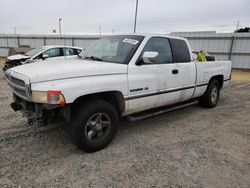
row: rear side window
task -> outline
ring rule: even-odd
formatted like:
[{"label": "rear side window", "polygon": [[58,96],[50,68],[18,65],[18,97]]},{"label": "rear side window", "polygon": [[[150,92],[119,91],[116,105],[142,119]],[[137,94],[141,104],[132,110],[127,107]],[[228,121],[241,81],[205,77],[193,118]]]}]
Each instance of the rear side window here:
[{"label": "rear side window", "polygon": [[65,56],[69,56],[76,55],[74,53],[74,49],[70,48],[64,48],[64,54]]},{"label": "rear side window", "polygon": [[180,39],[169,39],[170,41],[173,53],[173,56],[174,62],[191,62],[191,60],[189,50],[187,45],[185,41]]},{"label": "rear side window", "polygon": [[75,53],[75,55],[77,55],[81,53],[83,51],[80,49],[74,49]]}]

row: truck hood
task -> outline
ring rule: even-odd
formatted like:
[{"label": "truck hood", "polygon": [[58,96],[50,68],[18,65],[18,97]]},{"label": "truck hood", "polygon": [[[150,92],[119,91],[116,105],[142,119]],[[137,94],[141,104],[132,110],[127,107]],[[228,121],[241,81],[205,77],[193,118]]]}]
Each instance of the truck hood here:
[{"label": "truck hood", "polygon": [[19,60],[24,59],[28,59],[31,57],[29,56],[24,55],[20,54],[16,54],[18,55],[14,55],[7,57],[7,59],[12,61],[13,60]]},{"label": "truck hood", "polygon": [[31,84],[32,83],[43,82],[53,80],[66,79],[70,78],[83,77],[91,76],[106,75],[119,74],[123,74],[127,73],[127,65],[123,64],[119,64],[106,62],[94,61],[90,60],[76,59],[71,60],[51,61],[44,61],[36,63],[21,65],[7,70],[8,73],[15,72],[24,75],[29,78]]}]

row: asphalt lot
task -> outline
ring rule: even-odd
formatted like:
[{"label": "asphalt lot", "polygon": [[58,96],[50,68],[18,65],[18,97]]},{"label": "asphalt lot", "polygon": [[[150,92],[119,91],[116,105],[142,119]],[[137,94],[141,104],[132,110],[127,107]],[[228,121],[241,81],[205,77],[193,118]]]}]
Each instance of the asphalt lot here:
[{"label": "asphalt lot", "polygon": [[[195,105],[183,109],[133,123],[129,122],[122,122],[118,134],[112,143],[105,149],[95,153],[89,154],[78,150],[71,142],[64,125],[54,124],[40,128],[27,126],[26,121],[21,114],[13,112],[9,106],[11,99],[11,93],[0,71],[0,187],[130,187],[250,187],[250,79],[237,79],[227,88],[222,91],[220,101],[217,107],[213,109],[205,109]],[[244,78],[250,75],[249,71]]]}]

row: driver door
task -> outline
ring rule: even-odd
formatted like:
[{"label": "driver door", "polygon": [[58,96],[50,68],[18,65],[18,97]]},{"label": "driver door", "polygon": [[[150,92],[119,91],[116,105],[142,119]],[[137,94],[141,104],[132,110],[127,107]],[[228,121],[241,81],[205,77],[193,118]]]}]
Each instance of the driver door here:
[{"label": "driver door", "polygon": [[172,70],[176,69],[177,64],[173,63],[172,57],[172,53],[169,42],[167,38],[159,37],[151,37],[147,42],[141,53],[142,58],[143,53],[147,51],[159,52],[159,61],[156,63],[146,64],[142,62],[140,65],[129,64],[128,71],[129,90],[128,105],[129,111],[133,112],[137,112],[169,104],[172,104],[176,102],[176,92],[169,92],[173,90],[177,87],[177,83],[178,77],[174,74],[172,74]]}]

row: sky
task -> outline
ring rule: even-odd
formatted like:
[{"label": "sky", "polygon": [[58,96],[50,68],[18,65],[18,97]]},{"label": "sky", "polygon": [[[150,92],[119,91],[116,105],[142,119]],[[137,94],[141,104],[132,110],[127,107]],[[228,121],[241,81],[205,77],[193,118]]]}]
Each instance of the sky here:
[{"label": "sky", "polygon": [[[62,34],[83,34],[87,35],[96,34],[108,34],[133,33],[136,0],[0,0],[0,33],[9,34],[53,34],[54,29],[58,35],[59,30],[59,17],[61,20]],[[239,20],[239,27],[250,26],[250,0],[138,0],[137,33],[165,33],[187,31],[204,31],[233,32],[236,28],[237,23]]]}]

